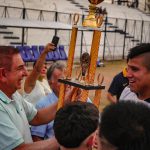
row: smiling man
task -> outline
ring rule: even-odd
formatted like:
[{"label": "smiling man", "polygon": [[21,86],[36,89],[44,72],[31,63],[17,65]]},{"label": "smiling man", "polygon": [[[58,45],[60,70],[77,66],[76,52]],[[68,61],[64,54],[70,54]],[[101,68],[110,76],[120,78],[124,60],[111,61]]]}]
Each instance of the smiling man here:
[{"label": "smiling man", "polygon": [[120,99],[137,99],[134,97],[138,97],[136,98],[142,100],[149,102],[150,102],[150,43],[145,43],[147,44],[142,44],[131,49],[129,53],[127,58],[128,60],[128,66],[127,77],[129,80],[129,88],[125,88],[121,95]]},{"label": "smiling man", "polygon": [[[56,111],[57,111],[57,102],[56,102],[51,105],[46,107],[39,110],[38,110],[30,103],[23,98],[17,91],[17,90],[21,88],[21,83],[24,77],[27,76],[27,71],[24,63],[19,52],[16,48],[8,46],[0,46],[0,119],[1,117],[0,126],[0,150],[50,150],[58,150],[58,145],[57,141],[53,138],[46,140],[35,142],[32,141],[29,124],[32,125],[40,125],[48,123],[54,119]],[[70,100],[71,98],[71,94],[69,89],[65,95],[65,100]],[[54,46],[50,44],[51,45],[47,48],[50,52]],[[43,52],[43,58],[47,53]]]}]

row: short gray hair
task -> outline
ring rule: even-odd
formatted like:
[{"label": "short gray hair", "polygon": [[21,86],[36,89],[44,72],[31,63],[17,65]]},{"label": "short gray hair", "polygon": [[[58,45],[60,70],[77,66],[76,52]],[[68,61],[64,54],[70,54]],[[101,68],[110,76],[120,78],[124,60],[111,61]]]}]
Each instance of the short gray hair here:
[{"label": "short gray hair", "polygon": [[58,61],[54,63],[48,68],[47,73],[47,79],[50,80],[55,69],[58,69],[63,71],[64,67],[65,69],[66,67],[65,63],[61,61]]}]

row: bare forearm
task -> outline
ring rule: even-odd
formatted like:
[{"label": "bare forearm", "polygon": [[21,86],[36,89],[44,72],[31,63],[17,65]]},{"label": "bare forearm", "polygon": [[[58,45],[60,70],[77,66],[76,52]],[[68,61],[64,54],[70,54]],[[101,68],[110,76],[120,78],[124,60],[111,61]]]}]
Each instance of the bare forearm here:
[{"label": "bare forearm", "polygon": [[55,115],[57,110],[57,103],[55,103],[45,108],[39,109],[36,116],[34,118],[30,123],[32,125],[40,125],[48,123],[53,120],[54,120]]},{"label": "bare forearm", "polygon": [[52,139],[46,140],[35,142],[28,144],[22,144],[13,150],[58,150],[59,146],[59,145],[56,140],[55,138],[50,138]]},{"label": "bare forearm", "polygon": [[54,44],[48,43],[38,59],[31,73],[27,76],[26,81],[25,79],[24,89],[26,93],[30,93],[33,89],[35,85],[36,81],[37,80],[39,76],[44,63],[46,58],[47,53],[51,51],[55,48],[53,45]]},{"label": "bare forearm", "polygon": [[110,102],[115,103],[117,102],[117,99],[115,95],[111,95],[109,92],[107,95],[107,98]]},{"label": "bare forearm", "polygon": [[40,72],[45,61],[45,60],[47,53],[51,51],[55,48],[53,44],[52,43],[48,43],[45,47],[39,58],[36,63],[35,68],[37,72]]},{"label": "bare forearm", "polygon": [[45,61],[47,53],[44,51],[43,51],[37,61],[34,68],[32,69],[36,71],[34,72],[38,72],[36,73],[39,74]]}]

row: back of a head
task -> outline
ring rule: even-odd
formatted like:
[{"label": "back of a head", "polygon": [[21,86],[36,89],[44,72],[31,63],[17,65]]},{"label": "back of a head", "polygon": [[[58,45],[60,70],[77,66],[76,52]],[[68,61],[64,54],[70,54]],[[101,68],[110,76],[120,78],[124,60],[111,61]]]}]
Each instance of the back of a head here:
[{"label": "back of a head", "polygon": [[144,64],[148,69],[149,71],[150,69],[150,60],[149,62],[150,54],[150,43],[145,43],[141,44],[130,49],[130,50],[127,57],[127,62],[131,59],[132,59],[138,56],[144,56]]},{"label": "back of a head", "polygon": [[128,101],[123,101],[125,102],[120,102],[116,104],[111,105],[105,108],[103,112],[101,117],[100,130],[100,137],[104,138],[112,145],[118,149],[116,150],[150,150],[150,108],[144,104],[138,102]]},{"label": "back of a head", "polygon": [[72,102],[66,105],[62,108],[60,108],[56,114],[56,116],[54,122],[54,130],[55,136],[57,140],[60,145],[66,148],[75,148],[79,147],[84,140],[97,129],[99,120],[99,112],[95,105],[91,103],[79,102],[80,101],[76,102]]},{"label": "back of a head", "polygon": [[0,46],[0,68],[3,67],[7,67],[5,68],[10,69],[12,63],[12,59],[13,55],[18,54],[19,54],[19,50],[13,47],[9,46]]}]

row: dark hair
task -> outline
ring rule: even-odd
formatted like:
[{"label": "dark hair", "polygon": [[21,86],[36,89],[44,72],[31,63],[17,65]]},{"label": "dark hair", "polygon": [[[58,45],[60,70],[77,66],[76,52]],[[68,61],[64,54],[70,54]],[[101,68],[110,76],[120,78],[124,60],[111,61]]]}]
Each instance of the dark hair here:
[{"label": "dark hair", "polygon": [[11,46],[0,46],[0,68],[3,67],[4,67],[10,70],[12,65],[12,59],[13,55],[18,54],[19,54],[19,50]]},{"label": "dark hair", "polygon": [[96,130],[98,126],[99,116],[99,112],[97,108],[94,104],[90,103],[76,101],[66,105],[62,108],[60,108],[56,114],[56,116],[54,122],[54,130],[55,136],[59,144],[67,148],[74,148],[79,147],[82,142],[92,133]]},{"label": "dark hair", "polygon": [[104,137],[108,142],[114,146],[119,150],[150,150],[150,108],[144,104],[139,102],[127,101],[123,101],[125,102],[118,102],[117,104],[113,104],[105,108],[101,116],[100,131],[100,137]]},{"label": "dark hair", "polygon": [[136,57],[140,55],[144,56],[144,62],[143,62],[145,66],[146,66],[149,71],[150,69],[150,60],[149,62],[150,54],[150,43],[145,43],[141,44],[130,49],[130,50],[127,57],[127,62],[130,61],[128,60]]},{"label": "dark hair", "polygon": [[47,79],[50,80],[55,69],[63,70],[65,68],[65,64],[62,62],[61,61],[53,63],[48,69],[47,72]]}]

